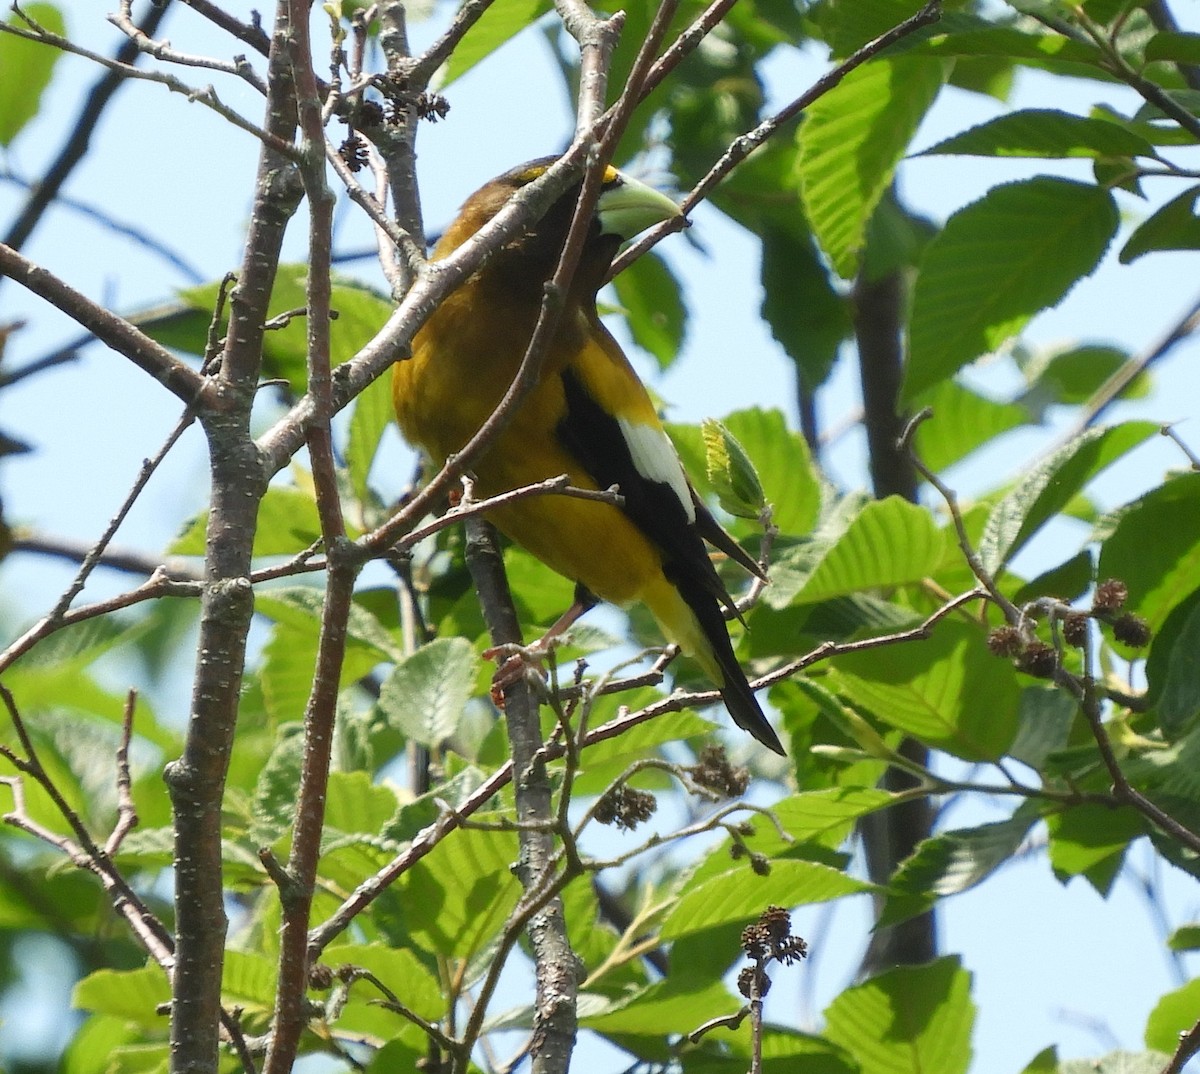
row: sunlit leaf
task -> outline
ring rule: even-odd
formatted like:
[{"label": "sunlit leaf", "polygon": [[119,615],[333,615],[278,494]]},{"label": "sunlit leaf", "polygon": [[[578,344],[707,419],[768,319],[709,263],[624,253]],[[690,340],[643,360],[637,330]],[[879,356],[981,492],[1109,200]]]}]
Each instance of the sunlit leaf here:
[{"label": "sunlit leaf", "polygon": [[1095,269],[1116,231],[1120,219],[1111,194],[1093,185],[1043,177],[994,187],[986,196],[953,214],[927,248],[915,287],[909,333],[909,358],[903,398],[912,399],[1018,332],[1037,312],[1056,305],[1077,282]]}]

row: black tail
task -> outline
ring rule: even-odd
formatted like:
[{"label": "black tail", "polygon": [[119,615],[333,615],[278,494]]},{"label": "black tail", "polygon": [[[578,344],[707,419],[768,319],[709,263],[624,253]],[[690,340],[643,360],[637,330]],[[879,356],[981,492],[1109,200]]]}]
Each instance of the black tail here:
[{"label": "black tail", "polygon": [[773,752],[786,757],[784,748],[758,703],[745,674],[736,658],[729,638],[727,626],[718,601],[709,590],[698,583],[674,579],[685,601],[692,610],[712,648],[715,659],[722,673],[721,696],[734,722]]}]

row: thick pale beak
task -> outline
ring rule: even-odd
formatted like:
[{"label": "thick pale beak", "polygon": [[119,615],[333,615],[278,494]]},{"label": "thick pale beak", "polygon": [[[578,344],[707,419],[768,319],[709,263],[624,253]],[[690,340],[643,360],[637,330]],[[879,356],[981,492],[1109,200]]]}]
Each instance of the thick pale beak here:
[{"label": "thick pale beak", "polygon": [[681,211],[673,200],[661,192],[610,167],[597,206],[597,214],[602,234],[613,234],[627,241],[655,224],[681,216]]}]

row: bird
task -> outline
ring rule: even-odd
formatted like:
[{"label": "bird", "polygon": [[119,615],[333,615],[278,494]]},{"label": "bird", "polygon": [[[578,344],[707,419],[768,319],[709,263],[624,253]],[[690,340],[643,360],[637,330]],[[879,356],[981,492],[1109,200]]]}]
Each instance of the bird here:
[{"label": "bird", "polygon": [[[775,753],[785,753],[734,654],[722,608],[739,614],[708,553],[707,542],[765,581],[763,569],[721,526],[692,486],[642,381],[597,312],[597,295],[622,244],[654,224],[682,215],[668,196],[608,164],[576,270],[535,385],[472,468],[476,498],[486,498],[565,474],[576,487],[603,490],[617,486],[621,504],[546,494],[491,509],[487,516],[504,535],[575,585],[575,602],[550,632],[560,630],[601,599],[625,608],[639,602],[649,609],[665,636],[693,658],[719,691],[734,722]],[[463,447],[496,408],[517,373],[566,238],[582,184],[580,179],[539,218],[499,248],[434,310],[413,338],[410,355],[394,364],[392,391],[398,423],[406,439],[440,465]],[[510,169],[472,193],[434,247],[432,260],[448,257],[487,224],[520,190],[544,174],[557,158],[545,157]]]}]

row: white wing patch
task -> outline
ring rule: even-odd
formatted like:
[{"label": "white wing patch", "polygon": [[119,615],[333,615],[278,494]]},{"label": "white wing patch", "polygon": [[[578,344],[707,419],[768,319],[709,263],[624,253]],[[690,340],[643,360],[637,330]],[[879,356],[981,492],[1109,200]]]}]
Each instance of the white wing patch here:
[{"label": "white wing patch", "polygon": [[696,518],[691,490],[673,445],[664,431],[660,428],[621,417],[617,421],[637,471],[646,479],[669,487],[675,494],[683,507],[689,523],[694,523]]}]

